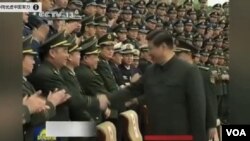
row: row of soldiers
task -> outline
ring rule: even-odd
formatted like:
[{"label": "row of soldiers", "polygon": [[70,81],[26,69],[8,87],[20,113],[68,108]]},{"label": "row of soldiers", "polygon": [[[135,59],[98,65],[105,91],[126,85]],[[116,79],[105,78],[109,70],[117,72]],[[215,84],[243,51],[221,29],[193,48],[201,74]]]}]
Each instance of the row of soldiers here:
[{"label": "row of soldiers", "polygon": [[[42,90],[42,95],[48,99],[45,102],[41,100],[42,109],[36,110],[31,109],[31,113],[40,113],[35,115],[39,118],[31,118],[31,123],[26,117],[25,124],[26,140],[34,140],[34,130],[40,129],[44,129],[44,121],[49,120],[62,121],[73,120],[71,121],[94,120],[97,124],[105,120],[110,120],[116,123],[119,112],[120,112],[134,104],[145,104],[143,96],[131,100],[125,103],[124,109],[118,109],[108,106],[108,100],[106,96],[126,87],[138,79],[153,62],[149,52],[148,39],[145,38],[149,32],[159,29],[167,30],[172,35],[175,40],[183,40],[189,44],[192,44],[192,55],[195,64],[212,73],[208,80],[216,86],[213,94],[219,97],[212,105],[219,111],[217,116],[226,123],[228,113],[226,105],[226,101],[228,93],[228,84],[229,80],[228,69],[229,56],[228,55],[228,32],[229,28],[228,13],[228,3],[214,5],[209,11],[206,0],[200,0],[200,6],[198,10],[193,8],[193,2],[189,0],[180,5],[174,3],[168,4],[152,0],[147,3],[141,0],[133,4],[130,0],[119,0],[115,2],[102,0],[99,1],[89,0],[82,1],[78,0],[71,0],[66,5],[57,0],[55,4],[42,1],[43,5],[43,11],[74,12],[74,17],[56,17],[48,19],[34,14],[23,13],[23,17],[25,25],[23,35],[25,37],[23,55],[34,57],[35,63],[31,61],[28,67],[29,71],[24,74],[24,100],[25,105],[29,105],[29,99],[26,95],[35,97],[41,93],[40,91],[36,92],[36,90]],[[41,111],[49,111],[42,115]],[[23,60],[23,66],[25,61],[25,56]],[[32,67],[34,63],[34,70]]]}]

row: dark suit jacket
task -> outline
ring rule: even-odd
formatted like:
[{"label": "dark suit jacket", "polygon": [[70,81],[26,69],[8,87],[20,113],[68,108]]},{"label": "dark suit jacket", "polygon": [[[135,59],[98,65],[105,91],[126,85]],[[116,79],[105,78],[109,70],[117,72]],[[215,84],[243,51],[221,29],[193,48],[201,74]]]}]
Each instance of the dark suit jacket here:
[{"label": "dark suit jacket", "polygon": [[206,141],[205,112],[206,111],[205,104],[206,106],[204,88],[201,75],[197,67],[180,60],[174,57],[163,65],[159,65],[155,64],[150,66],[145,73],[137,82],[133,83],[128,87],[109,97],[110,98],[112,105],[119,107],[121,102],[130,98],[138,96],[144,93],[147,103],[150,129],[148,134],[181,134],[185,135],[188,134],[193,135],[195,141]]}]

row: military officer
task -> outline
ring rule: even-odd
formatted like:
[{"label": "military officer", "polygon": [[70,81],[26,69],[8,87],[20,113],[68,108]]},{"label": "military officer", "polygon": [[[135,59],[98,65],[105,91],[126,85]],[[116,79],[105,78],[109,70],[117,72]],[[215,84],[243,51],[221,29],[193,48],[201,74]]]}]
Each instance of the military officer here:
[{"label": "military officer", "polygon": [[177,20],[174,24],[174,33],[173,34],[174,36],[178,34],[183,32],[184,30],[184,24],[182,20]]},{"label": "military officer", "polygon": [[98,44],[100,47],[100,58],[99,56],[100,62],[99,60],[98,66],[96,71],[99,73],[103,80],[105,86],[107,90],[111,93],[112,93],[118,90],[118,86],[116,82],[111,68],[109,62],[112,57],[113,57],[114,52],[115,36],[111,33],[109,33],[103,36],[98,40]]},{"label": "military officer", "polygon": [[127,37],[128,35],[128,42],[134,45],[134,46],[137,50],[139,48],[139,44],[137,40],[139,30],[139,26],[137,22],[132,21],[132,22],[129,23],[127,27],[128,33]]},{"label": "military officer", "polygon": [[147,43],[146,36],[149,31],[149,29],[148,31],[145,25],[140,25],[139,27],[138,38],[137,36],[139,47],[143,45],[147,45]]},{"label": "military officer", "polygon": [[60,104],[64,102],[66,99],[64,98],[65,94],[65,91],[59,91],[49,95],[49,96],[46,101],[40,97],[41,95],[41,91],[35,91],[35,89],[31,83],[26,79],[26,76],[30,74],[32,72],[34,63],[34,56],[38,53],[33,50],[31,44],[32,40],[31,36],[24,39],[23,44],[23,59],[22,63],[23,69],[23,81],[22,85],[23,97],[23,108],[24,106],[23,120],[24,140],[27,141],[32,141],[34,137],[34,127],[45,122],[47,120],[55,115],[55,107]]},{"label": "military officer", "polygon": [[134,4],[136,9],[138,9],[141,14],[144,15],[146,14],[146,2],[144,0],[140,0]]},{"label": "military officer", "polygon": [[154,0],[150,0],[152,1],[149,1],[146,5],[147,10],[146,17],[153,16],[151,15],[155,15],[157,3],[158,2]]},{"label": "military officer", "polygon": [[82,11],[83,3],[81,0],[74,0],[70,1],[67,7],[68,8],[73,10],[78,9],[76,10]]},{"label": "military officer", "polygon": [[217,48],[217,49],[222,47],[223,43],[223,36],[221,35],[219,35],[215,37],[214,40],[215,42],[214,47]]},{"label": "military officer", "polygon": [[192,9],[193,5],[193,1],[191,0],[185,0],[183,4],[185,5],[187,11],[191,9]]},{"label": "military officer", "polygon": [[197,23],[206,22],[207,17],[206,14],[207,13],[202,12],[198,14],[197,17]]},{"label": "military officer", "polygon": [[[168,32],[162,31],[157,34],[149,44],[153,61],[155,64],[149,67],[144,74],[140,78],[140,79],[124,89],[120,90],[116,93],[110,96],[110,101],[113,106],[122,106],[122,101],[144,94],[147,103],[150,128],[148,132],[150,134],[191,134],[194,141],[202,141],[206,140],[205,123],[205,96],[202,79],[198,68],[192,65],[178,59],[174,54],[173,49],[174,47],[172,37]],[[170,112],[172,116],[168,116]],[[167,122],[161,122],[163,121],[169,121]]]},{"label": "military officer", "polygon": [[197,33],[202,35],[203,37],[205,35],[206,27],[206,26],[205,22],[201,22],[197,24],[196,25]]},{"label": "military officer", "polygon": [[193,35],[190,31],[190,33],[186,33],[185,36],[185,41],[190,43],[191,45],[193,42]]},{"label": "military officer", "polygon": [[209,57],[209,52],[205,50],[202,50],[200,54],[201,54],[200,62],[199,66],[207,66],[208,61]]},{"label": "military officer", "polygon": [[120,88],[124,88],[125,86],[125,81],[124,81],[122,73],[119,67],[119,65],[123,64],[122,63],[122,61],[123,55],[122,57],[121,48],[122,44],[121,42],[114,45],[114,53],[112,59],[110,61],[110,65],[112,69],[113,74],[115,78],[116,82]]},{"label": "military officer", "polygon": [[124,21],[126,25],[132,20],[132,8],[129,4],[129,6],[126,6],[122,8],[121,16],[120,14],[121,19],[117,19],[120,21],[118,22]]},{"label": "military officer", "polygon": [[218,65],[218,61],[219,53],[217,50],[215,50],[210,54],[209,61],[210,61],[209,66],[211,70],[212,74],[213,75],[216,86],[216,91],[215,91],[217,96],[218,104],[218,116],[221,120],[221,102],[223,98],[223,83],[222,79],[221,75],[222,77],[222,72]]},{"label": "military officer", "polygon": [[214,44],[214,42],[212,38],[209,38],[205,40],[204,39],[203,48],[205,51],[209,51],[209,52],[213,50],[214,46],[213,48]]},{"label": "military officer", "polygon": [[223,124],[227,124],[228,122],[229,111],[228,110],[228,102],[229,86],[230,77],[229,74],[229,69],[227,65],[226,67],[225,60],[225,56],[222,50],[220,53],[219,51],[218,64],[221,71],[221,75],[220,78],[222,82],[223,95],[221,97],[218,102],[219,102],[219,116]]},{"label": "military officer", "polygon": [[198,13],[199,13],[199,14],[204,12],[205,13],[209,12],[208,11],[208,7],[207,2],[209,0],[199,0],[199,5],[200,5]]},{"label": "military officer", "polygon": [[[93,86],[94,88],[95,81],[99,83],[101,78],[97,79],[94,80],[95,75],[99,75],[94,71],[97,67],[97,64],[99,60],[98,57],[99,51],[96,47],[97,45],[97,41],[96,37],[91,37],[82,42],[80,46],[82,47],[82,49],[80,53],[81,60],[80,62],[80,66],[76,67],[75,70],[76,76],[82,90],[83,91],[89,96],[95,97],[97,96],[97,92],[95,88],[91,89],[91,81],[93,81]],[[101,114],[101,110],[99,109],[94,108],[87,110],[97,123],[100,123],[102,119]],[[107,93],[104,89],[101,93]],[[84,63],[83,61],[84,59]]]},{"label": "military officer", "polygon": [[150,16],[145,19],[146,23],[146,25],[147,29],[151,31],[157,28],[156,27],[156,26],[158,18],[154,15]]},{"label": "military officer", "polygon": [[[214,136],[216,132],[217,108],[216,106],[217,104],[216,94],[214,93],[215,89],[215,82],[214,84],[212,80],[211,82],[211,73],[208,67],[200,66],[199,67],[199,68],[203,78],[204,86],[206,97],[206,127],[208,134],[208,136],[209,140],[213,139]],[[194,64],[194,62],[192,59],[192,54],[196,54],[196,53],[198,50],[191,44],[189,44],[182,40],[179,40],[177,45],[178,51],[178,57],[184,61],[188,62],[189,63]]]},{"label": "military officer", "polygon": [[[87,95],[81,87],[78,80],[77,80],[74,69],[79,66],[80,62],[80,52],[82,49],[82,47],[76,44],[75,41],[74,36],[68,39],[68,43],[72,45],[68,48],[69,54],[68,60],[66,66],[61,69],[60,72],[61,73],[70,92],[72,96],[69,102],[70,117],[72,121],[89,121],[93,118],[88,111],[88,109],[92,108],[98,110],[100,109],[103,110],[107,108],[108,100],[105,101],[105,97],[104,95],[100,95],[97,97],[92,97]],[[70,141],[85,141],[91,138],[70,138]]]},{"label": "military officer", "polygon": [[158,17],[164,21],[165,22],[166,21],[167,11],[168,5],[164,2],[160,2],[162,3],[158,3],[156,11],[157,18]]},{"label": "military officer", "polygon": [[208,22],[212,24],[213,25],[215,25],[218,21],[219,13],[215,11],[214,11],[209,14],[209,18]]},{"label": "military officer", "polygon": [[184,29],[186,33],[190,33],[193,32],[193,21],[191,19],[187,19],[184,23]]},{"label": "military officer", "polygon": [[94,20],[94,16],[88,16],[90,17],[85,17],[82,22],[82,27],[81,31],[83,34],[81,42],[82,41],[83,41],[89,38],[94,37],[95,37],[96,33],[96,24]]},{"label": "military officer", "polygon": [[177,19],[177,11],[175,7],[170,7],[167,12],[167,13],[169,17],[169,22],[171,23],[175,23]]},{"label": "military officer", "polygon": [[114,26],[115,26],[120,13],[119,11],[120,11],[119,7],[118,7],[117,3],[109,3],[107,7],[107,15],[109,22],[109,26],[113,27]]},{"label": "military officer", "polygon": [[97,5],[96,0],[86,0],[85,2],[84,0],[84,5],[83,10],[84,8],[84,14],[88,16],[95,16],[97,11],[96,12],[96,7]]},{"label": "military officer", "polygon": [[96,1],[97,5],[96,10],[96,15],[97,17],[101,16],[105,16],[106,14],[107,5],[107,1],[105,0],[98,0]]},{"label": "military officer", "polygon": [[65,29],[64,34],[67,35],[74,35],[74,36],[81,31],[82,25],[81,26],[82,18],[79,12],[80,11],[74,10],[68,10],[71,12],[75,12],[73,16],[72,14],[72,17],[66,19],[65,22],[65,27],[64,27]]},{"label": "military officer", "polygon": [[97,17],[95,20],[96,26],[96,36],[98,39],[106,34],[107,34],[109,26],[108,25],[108,20],[106,16],[99,16],[101,17]]},{"label": "military officer", "polygon": [[148,66],[152,64],[151,58],[149,54],[149,50],[148,46],[142,46],[140,49],[140,53],[139,66],[138,66],[142,74],[143,74]]},{"label": "military officer", "polygon": [[143,19],[142,15],[138,9],[133,9],[132,20],[130,21],[134,21],[138,23],[139,24],[143,24]]},{"label": "military officer", "polygon": [[201,59],[200,50],[198,49],[194,52],[193,51],[192,57],[193,59],[193,63],[197,65],[201,64],[200,63],[200,57]]},{"label": "military officer", "polygon": [[200,50],[203,45],[203,38],[201,34],[196,34],[198,35],[194,36],[193,40],[193,44],[196,48]]},{"label": "military officer", "polygon": [[191,19],[192,20],[195,25],[197,21],[197,17],[196,10],[193,8],[191,8],[191,9],[187,11],[187,18]]},{"label": "military officer", "polygon": [[134,74],[139,73],[137,74],[141,74],[141,73],[138,67],[139,65],[139,60],[140,56],[139,58],[140,54],[140,51],[138,49],[134,49],[133,58],[132,68],[134,69],[134,72],[131,72]]},{"label": "military officer", "polygon": [[122,44],[121,50],[122,56],[123,54],[123,59],[122,63],[119,67],[123,75],[123,79],[124,79],[126,85],[130,85],[130,81],[132,76],[132,70],[131,66],[133,62],[133,56],[134,46],[131,44],[124,44],[123,46]]},{"label": "military officer", "polygon": [[121,23],[119,24],[113,28],[113,33],[114,31],[117,35],[118,42],[122,42],[123,43],[127,41],[127,29],[125,23]]},{"label": "military officer", "polygon": [[[80,66],[75,69],[76,75],[81,87],[86,93],[86,94],[90,96],[99,97],[101,92],[101,94],[106,94],[110,93],[105,89],[104,83],[101,77],[95,70],[97,69],[99,58],[98,56],[100,52],[98,48],[97,47],[97,42],[98,42],[97,38],[93,37],[86,40],[82,43],[82,47],[83,49],[81,52],[81,57]],[[95,118],[94,119],[96,123],[97,124],[101,123],[104,120],[102,116],[103,112],[102,110],[94,108],[87,109],[89,110],[90,115]],[[106,117],[108,117],[111,115],[110,111],[107,113],[105,113]]]},{"label": "military officer", "polygon": [[[70,92],[68,89],[66,84],[60,73],[60,69],[66,65],[66,63],[68,55],[68,46],[67,41],[65,37],[63,32],[54,35],[50,38],[41,46],[40,51],[40,55],[39,53],[42,62],[35,73],[34,74],[30,79],[36,90],[42,90],[43,94],[43,96],[49,98],[50,96],[50,91],[52,91],[56,89],[63,90],[64,90],[68,93]],[[70,120],[69,111],[68,99],[66,100],[68,101],[56,107],[56,115],[49,119],[52,121],[68,121]],[[71,97],[70,95],[66,95],[65,98],[67,98]],[[69,140],[66,138],[62,138],[62,140]]]},{"label": "military officer", "polygon": [[184,20],[186,13],[186,9],[184,5],[181,5],[177,7],[177,16],[178,20]]}]

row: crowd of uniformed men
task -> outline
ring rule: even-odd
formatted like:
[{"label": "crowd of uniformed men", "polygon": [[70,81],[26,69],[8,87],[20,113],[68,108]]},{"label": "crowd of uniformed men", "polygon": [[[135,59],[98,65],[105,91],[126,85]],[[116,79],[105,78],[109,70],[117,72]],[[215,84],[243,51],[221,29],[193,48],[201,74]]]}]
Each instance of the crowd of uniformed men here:
[{"label": "crowd of uniformed men", "polygon": [[[147,85],[155,85],[163,82],[165,87],[169,88],[168,91],[153,89],[149,99],[144,97],[143,95],[124,102],[122,108],[113,107],[110,96],[138,81],[147,71],[148,67],[154,65],[158,59],[154,55],[154,47],[163,40],[153,38],[163,32],[167,32],[173,40],[175,55],[178,59],[198,66],[202,75],[206,99],[206,128],[210,137],[214,135],[213,133],[216,126],[216,120],[220,119],[223,124],[227,124],[228,111],[227,103],[229,76],[228,72],[229,54],[229,42],[228,37],[229,25],[228,12],[229,2],[208,7],[207,0],[199,0],[199,5],[195,9],[192,0],[178,1],[172,1],[172,3],[166,3],[159,0],[151,0],[147,1],[141,0],[136,1],[126,0],[39,0],[42,4],[42,12],[73,12],[74,16],[64,17],[42,17],[33,13],[23,13],[23,21],[24,25],[23,34],[23,106],[24,110],[23,115],[24,138],[28,141],[38,140],[39,132],[45,127],[44,123],[49,120],[54,121],[94,121],[98,124],[108,120],[113,122],[120,131],[118,120],[120,112],[132,109],[138,112],[141,131],[144,135],[150,127],[150,121],[146,111],[148,101],[157,97],[158,91],[170,92],[178,83],[179,78],[172,75],[156,83],[157,74],[153,74],[152,82],[144,80]],[[170,120],[171,115],[184,116],[178,113],[178,105],[171,110],[158,104],[159,108],[157,112],[167,114]],[[164,103],[172,101],[182,102],[182,98],[169,95]],[[166,119],[159,122],[174,122]],[[165,65],[162,69],[166,69],[171,65]],[[118,132],[118,138],[121,138],[122,134]],[[178,89],[172,93],[180,93]],[[187,124],[182,120],[179,124]],[[165,113],[164,108],[171,113]],[[149,104],[153,110],[155,106]],[[196,114],[191,110],[189,114]],[[148,43],[153,40],[153,45]],[[195,86],[195,81],[190,84]],[[197,101],[191,101],[193,105]],[[168,46],[170,41],[165,42]],[[171,103],[166,105],[171,107]],[[154,101],[160,103],[163,101]]]}]

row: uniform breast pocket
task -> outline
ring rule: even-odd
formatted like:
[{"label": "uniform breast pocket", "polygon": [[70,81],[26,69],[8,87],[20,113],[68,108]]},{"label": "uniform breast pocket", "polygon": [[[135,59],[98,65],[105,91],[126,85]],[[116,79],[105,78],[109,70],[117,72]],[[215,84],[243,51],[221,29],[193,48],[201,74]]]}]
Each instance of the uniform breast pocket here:
[{"label": "uniform breast pocket", "polygon": [[166,99],[167,99],[172,102],[178,102],[178,103],[180,102],[181,103],[185,101],[185,94],[183,86],[181,84],[173,82],[167,82],[163,83],[163,86],[165,90]]}]

